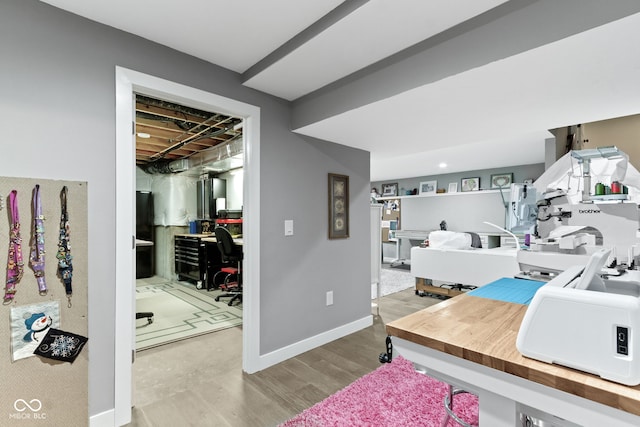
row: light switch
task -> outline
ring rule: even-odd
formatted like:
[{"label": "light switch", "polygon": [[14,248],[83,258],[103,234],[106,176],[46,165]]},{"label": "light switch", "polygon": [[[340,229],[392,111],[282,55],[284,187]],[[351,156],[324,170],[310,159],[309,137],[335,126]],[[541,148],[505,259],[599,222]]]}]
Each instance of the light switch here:
[{"label": "light switch", "polygon": [[293,227],[293,220],[285,220],[284,223],[284,235],[287,236],[291,236],[294,234]]}]

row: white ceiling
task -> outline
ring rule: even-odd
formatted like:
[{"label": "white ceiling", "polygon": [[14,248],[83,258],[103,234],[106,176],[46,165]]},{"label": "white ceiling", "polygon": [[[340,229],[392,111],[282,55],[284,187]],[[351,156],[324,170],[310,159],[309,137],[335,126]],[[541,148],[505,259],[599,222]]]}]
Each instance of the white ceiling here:
[{"label": "white ceiling", "polygon": [[[507,0],[464,0],[460,1],[442,0],[404,0],[400,2],[389,0],[374,0],[365,3],[355,11],[349,14],[296,49],[280,58],[266,70],[246,81],[246,85],[274,94],[289,100],[293,100],[368,66],[410,46],[420,42],[502,3]],[[408,15],[401,11],[412,11]]]},{"label": "white ceiling", "polygon": [[[640,55],[634,54],[640,42],[640,13],[628,17],[517,52],[371,101],[335,109],[336,113],[321,115],[294,128],[298,133],[371,151],[371,181],[404,178],[544,162],[544,139],[551,137],[548,129],[640,113]],[[195,56],[242,74],[245,85],[297,103],[330,93],[337,84],[356,85],[365,79],[367,70],[377,71],[408,48],[430,38],[435,41],[443,32],[502,4],[506,0],[313,0],[240,0],[223,2],[218,0],[110,0],[42,0],[52,5]],[[504,34],[504,44],[508,45],[510,34]],[[449,164],[445,170],[437,166],[442,162]],[[581,19],[578,9],[572,19]],[[415,75],[427,70],[416,69]]]}]

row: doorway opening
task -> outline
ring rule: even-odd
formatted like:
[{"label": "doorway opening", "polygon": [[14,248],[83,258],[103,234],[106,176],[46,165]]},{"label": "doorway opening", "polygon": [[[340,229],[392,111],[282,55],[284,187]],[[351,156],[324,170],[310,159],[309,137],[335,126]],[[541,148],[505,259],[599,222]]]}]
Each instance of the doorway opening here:
[{"label": "doorway opening", "polygon": [[244,290],[243,297],[242,367],[245,372],[252,373],[257,371],[260,365],[259,344],[259,246],[260,232],[259,226],[260,164],[260,109],[255,106],[145,74],[116,66],[116,284],[115,343],[115,407],[114,420],[116,425],[128,424],[131,419],[132,389],[132,370],[135,336],[135,216],[135,143],[133,126],[135,121],[135,93],[182,104],[208,111],[216,111],[243,119],[243,153],[244,175],[243,192]]},{"label": "doorway opening", "polygon": [[[223,257],[214,233],[219,226],[225,229],[232,235],[235,251],[242,252],[243,192],[243,159],[242,118],[204,110],[136,93],[135,99],[136,179],[136,352],[242,325],[242,289],[239,275],[227,276],[222,269],[236,268],[237,264],[230,265]],[[146,377],[149,371],[136,369],[137,376]],[[140,388],[136,386],[137,396],[145,396]]]}]

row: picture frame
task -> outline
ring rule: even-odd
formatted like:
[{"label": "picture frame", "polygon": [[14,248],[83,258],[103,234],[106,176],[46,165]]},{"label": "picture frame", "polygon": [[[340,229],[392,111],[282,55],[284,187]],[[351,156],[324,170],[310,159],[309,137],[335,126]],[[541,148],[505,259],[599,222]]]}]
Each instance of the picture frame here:
[{"label": "picture frame", "polygon": [[349,238],[349,176],[330,173],[328,175],[328,235],[329,239]]},{"label": "picture frame", "polygon": [[463,178],[461,181],[461,191],[463,192],[476,191],[480,190],[480,177],[472,177],[468,178]]},{"label": "picture frame", "polygon": [[496,189],[508,187],[513,183],[513,173],[502,173],[500,174],[492,174],[490,178],[491,185],[491,189]]},{"label": "picture frame", "polygon": [[384,197],[394,197],[398,196],[398,183],[390,183],[386,184],[382,184],[382,192],[381,196]]},{"label": "picture frame", "polygon": [[433,181],[428,181],[420,182],[419,190],[419,194],[435,194],[437,189],[437,181],[435,180],[431,180]]},{"label": "picture frame", "polygon": [[449,193],[454,193],[458,192],[458,183],[456,182],[451,182],[453,183],[449,183],[448,190]]}]

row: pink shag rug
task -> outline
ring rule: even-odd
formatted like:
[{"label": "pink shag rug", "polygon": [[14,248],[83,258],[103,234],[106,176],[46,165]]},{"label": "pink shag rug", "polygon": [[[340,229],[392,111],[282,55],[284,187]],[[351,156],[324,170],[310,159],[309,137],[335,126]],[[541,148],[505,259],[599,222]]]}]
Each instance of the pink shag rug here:
[{"label": "pink shag rug", "polygon": [[[324,427],[365,426],[369,427],[410,426],[439,427],[445,415],[443,400],[449,388],[445,383],[415,371],[412,363],[397,355],[392,361],[375,370],[281,425],[280,427]],[[454,410],[458,417],[472,425],[478,425],[478,398],[471,394],[463,393],[454,396]],[[447,427],[460,426],[452,420],[449,420]]]}]

